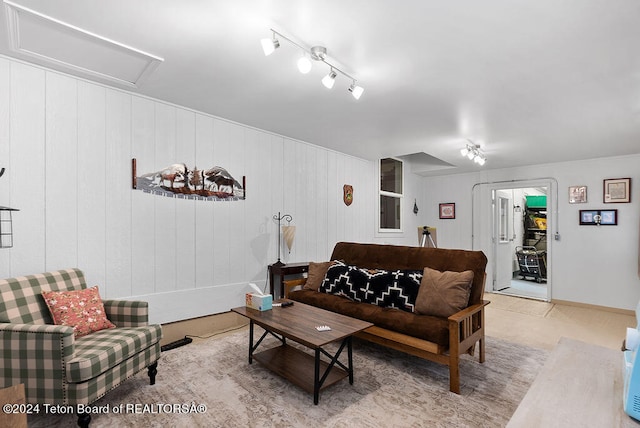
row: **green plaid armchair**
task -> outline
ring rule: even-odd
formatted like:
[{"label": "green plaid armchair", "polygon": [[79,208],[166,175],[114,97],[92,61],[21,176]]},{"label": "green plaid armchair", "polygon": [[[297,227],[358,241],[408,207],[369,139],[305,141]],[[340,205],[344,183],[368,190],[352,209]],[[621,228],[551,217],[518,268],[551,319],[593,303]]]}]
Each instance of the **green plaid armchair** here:
[{"label": "green plaid armchair", "polygon": [[[77,268],[0,280],[0,342],[2,346],[0,362],[0,388],[24,383],[27,403],[67,405],[90,404],[147,366],[151,385],[155,383],[156,368],[160,353],[161,325],[148,325],[148,302],[109,300],[103,301],[107,317],[117,328],[98,331],[76,339],[72,327],[53,324],[49,311],[41,295],[41,291],[54,291],[77,290],[86,288],[84,274]],[[79,414],[78,425],[87,427],[90,421],[90,414]]]}]

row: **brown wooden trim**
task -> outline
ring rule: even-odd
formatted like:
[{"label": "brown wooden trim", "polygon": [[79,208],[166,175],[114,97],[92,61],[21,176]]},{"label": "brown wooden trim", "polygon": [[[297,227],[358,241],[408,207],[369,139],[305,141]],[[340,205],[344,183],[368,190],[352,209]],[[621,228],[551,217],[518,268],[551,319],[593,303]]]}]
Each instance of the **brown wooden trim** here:
[{"label": "brown wooden trim", "polygon": [[631,316],[635,317],[635,310],[630,310],[626,309],[603,306],[571,301],[552,299],[551,303],[568,306],[599,310],[614,313]]},{"label": "brown wooden trim", "polygon": [[307,278],[299,278],[301,279],[296,279],[283,281],[284,289],[284,298],[288,298],[289,292],[294,288],[306,284]]},{"label": "brown wooden trim", "polygon": [[133,189],[137,189],[137,162],[136,158],[132,158],[132,187]]},{"label": "brown wooden trim", "polygon": [[[436,344],[431,342],[381,328],[377,327],[371,327],[377,330],[372,334],[368,329],[354,335],[357,337],[393,349],[412,355],[442,364],[449,365],[449,356],[444,354],[444,350]],[[430,349],[440,349],[434,352]]]}]

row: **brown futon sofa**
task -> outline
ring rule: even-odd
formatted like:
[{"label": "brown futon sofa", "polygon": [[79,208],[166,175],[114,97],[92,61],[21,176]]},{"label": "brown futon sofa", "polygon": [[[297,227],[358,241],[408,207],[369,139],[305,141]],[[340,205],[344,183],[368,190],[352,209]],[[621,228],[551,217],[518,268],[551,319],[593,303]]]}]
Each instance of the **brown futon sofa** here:
[{"label": "brown futon sofa", "polygon": [[[424,272],[426,280],[428,271],[438,278],[449,278],[437,275],[452,275],[457,277],[464,271],[467,279],[468,301],[466,295],[461,299],[458,292],[458,306],[454,309],[445,302],[447,297],[437,295],[439,291],[429,291],[429,305],[444,306],[434,308],[436,315],[362,302],[347,293],[328,294],[327,289],[329,274],[324,277],[331,262],[310,264],[309,277],[302,289],[288,292],[287,298],[370,322],[375,325],[358,334],[361,338],[426,359],[449,366],[451,392],[460,393],[460,379],[459,366],[460,354],[467,353],[473,355],[475,344],[479,341],[479,361],[484,363],[485,353],[484,307],[490,302],[483,300],[487,259],[483,252],[463,250],[340,242],[334,247],[331,260],[341,261],[343,265],[356,266],[375,275],[376,269],[391,271],[408,270]],[[310,286],[310,282],[316,282],[322,286]],[[447,316],[437,315],[442,312],[452,314]],[[419,287],[421,291],[425,283],[423,279]],[[315,277],[320,269],[320,278]],[[301,284],[295,282],[289,285]]]}]

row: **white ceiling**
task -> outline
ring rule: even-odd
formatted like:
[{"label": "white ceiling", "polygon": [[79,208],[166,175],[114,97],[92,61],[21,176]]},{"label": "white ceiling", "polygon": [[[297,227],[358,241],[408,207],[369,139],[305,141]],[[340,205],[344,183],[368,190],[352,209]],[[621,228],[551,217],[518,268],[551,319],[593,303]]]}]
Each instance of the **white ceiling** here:
[{"label": "white ceiling", "polygon": [[[429,156],[418,156],[415,171],[425,175],[442,174],[640,153],[640,2],[636,0],[402,0],[189,0],[10,0],[48,16],[164,59],[135,89],[31,58],[10,49],[7,17],[0,17],[0,53],[12,56],[283,135],[372,160],[424,152],[436,158],[431,169]],[[326,90],[319,81],[329,70],[319,62],[308,76],[298,73],[295,64],[301,51],[283,40],[277,52],[265,58],[259,40],[271,36],[270,27],[306,46],[322,45],[328,48],[328,59],[353,76],[365,90],[361,100],[354,100],[346,90],[350,82],[339,75],[333,90]],[[482,168],[461,157],[459,152],[468,138],[481,145],[489,160]],[[47,39],[34,29],[30,39]],[[0,14],[7,15],[6,7],[1,8]]]}]

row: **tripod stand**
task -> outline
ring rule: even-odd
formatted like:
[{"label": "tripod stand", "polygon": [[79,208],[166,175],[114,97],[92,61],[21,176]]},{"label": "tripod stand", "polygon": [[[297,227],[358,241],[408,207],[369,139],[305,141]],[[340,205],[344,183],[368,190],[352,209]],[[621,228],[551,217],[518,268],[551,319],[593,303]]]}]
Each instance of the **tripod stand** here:
[{"label": "tripod stand", "polygon": [[429,231],[427,226],[424,226],[422,232],[422,238],[420,246],[423,247],[428,247],[427,243],[430,243],[433,248],[437,248],[437,247]]}]

